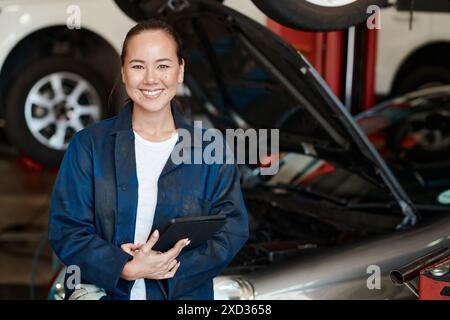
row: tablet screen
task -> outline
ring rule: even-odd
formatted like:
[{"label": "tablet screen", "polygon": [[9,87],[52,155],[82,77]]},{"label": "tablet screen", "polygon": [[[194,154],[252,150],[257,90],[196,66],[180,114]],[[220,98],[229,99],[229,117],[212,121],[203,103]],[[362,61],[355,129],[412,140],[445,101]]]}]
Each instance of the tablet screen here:
[{"label": "tablet screen", "polygon": [[226,222],[226,215],[212,215],[210,216],[184,217],[172,219],[168,225],[163,229],[157,242],[154,246],[153,250],[164,252],[172,248],[176,243],[178,241],[184,238],[188,238],[192,241],[185,249],[192,249],[204,243],[220,229]]}]

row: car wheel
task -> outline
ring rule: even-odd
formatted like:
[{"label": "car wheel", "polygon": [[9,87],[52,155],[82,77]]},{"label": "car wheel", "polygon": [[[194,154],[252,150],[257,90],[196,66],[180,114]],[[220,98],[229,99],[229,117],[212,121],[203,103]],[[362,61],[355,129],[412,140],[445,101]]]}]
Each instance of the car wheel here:
[{"label": "car wheel", "polygon": [[373,12],[367,13],[368,6],[375,5],[382,7],[387,5],[387,0],[280,0],[276,1],[268,0],[252,0],[255,5],[269,17],[281,24],[288,27],[296,29],[318,31],[328,31],[348,28],[350,26],[359,24],[365,21]]},{"label": "car wheel", "polygon": [[11,83],[11,87],[6,99],[6,132],[12,143],[19,148],[21,152],[32,159],[50,167],[58,165],[70,140],[74,133],[105,116],[104,108],[101,106],[106,106],[107,88],[104,81],[85,64],[68,57],[51,57],[41,60],[32,62],[21,70]]},{"label": "car wheel", "polygon": [[396,81],[393,91],[393,95],[398,95],[414,91],[420,89],[447,84],[450,84],[450,67],[445,66],[431,65],[425,65],[413,69],[408,73],[404,76]]}]

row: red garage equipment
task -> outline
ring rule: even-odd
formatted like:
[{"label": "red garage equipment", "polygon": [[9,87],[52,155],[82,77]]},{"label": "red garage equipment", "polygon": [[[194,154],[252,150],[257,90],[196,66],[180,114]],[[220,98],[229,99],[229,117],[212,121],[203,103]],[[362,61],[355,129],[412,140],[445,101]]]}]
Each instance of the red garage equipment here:
[{"label": "red garage equipment", "polygon": [[[343,31],[315,32],[295,30],[281,25],[269,18],[266,26],[301,52],[321,75],[337,96],[342,99],[353,114],[367,109],[375,104],[375,76],[377,45],[377,29],[368,29],[364,24]],[[348,95],[351,101],[345,101]]]},{"label": "red garage equipment", "polygon": [[[394,284],[401,285],[405,285],[417,296],[419,300],[450,300],[450,248],[440,248],[418,258],[411,262],[391,272],[390,277]],[[418,288],[412,283],[417,280],[418,276]]]}]

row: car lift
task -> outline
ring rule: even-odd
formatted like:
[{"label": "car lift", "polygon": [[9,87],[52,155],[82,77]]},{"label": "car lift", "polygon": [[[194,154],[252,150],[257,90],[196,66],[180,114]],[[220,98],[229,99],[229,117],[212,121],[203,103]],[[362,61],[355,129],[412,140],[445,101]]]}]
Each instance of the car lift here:
[{"label": "car lift", "polygon": [[375,75],[377,44],[377,29],[367,29],[365,25],[358,25],[342,31],[318,32],[303,31],[287,28],[268,18],[267,27],[281,37],[302,53],[324,79],[337,96],[341,99],[351,113],[355,114],[367,109],[375,104]]}]

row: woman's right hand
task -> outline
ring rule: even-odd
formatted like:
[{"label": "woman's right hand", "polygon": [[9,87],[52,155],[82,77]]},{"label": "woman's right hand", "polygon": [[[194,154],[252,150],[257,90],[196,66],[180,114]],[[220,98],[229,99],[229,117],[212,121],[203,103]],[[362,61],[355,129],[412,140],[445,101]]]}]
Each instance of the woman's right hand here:
[{"label": "woman's right hand", "polygon": [[163,253],[152,249],[158,240],[159,238],[159,233],[156,229],[148,241],[148,242],[141,246],[135,253],[132,260],[126,263],[122,273],[122,278],[129,280],[134,280],[142,278],[153,279],[158,280],[172,278],[175,274],[180,264],[176,259],[182,249],[191,242],[187,239],[181,239],[169,250]]},{"label": "woman's right hand", "polygon": [[121,245],[121,249],[127,253],[133,256],[137,253],[142,246],[143,245],[139,243],[137,244],[130,243],[126,243]]}]

